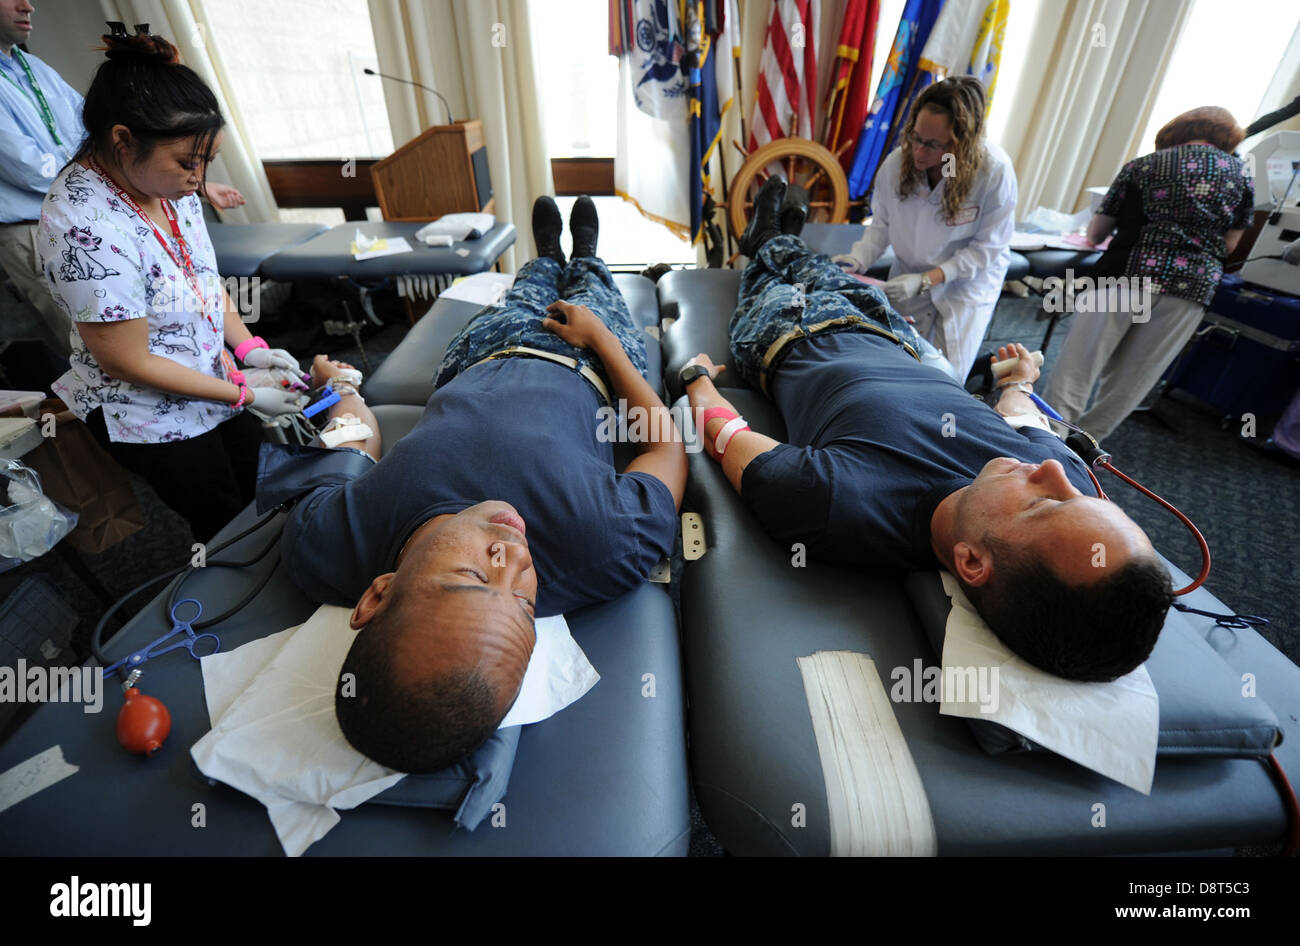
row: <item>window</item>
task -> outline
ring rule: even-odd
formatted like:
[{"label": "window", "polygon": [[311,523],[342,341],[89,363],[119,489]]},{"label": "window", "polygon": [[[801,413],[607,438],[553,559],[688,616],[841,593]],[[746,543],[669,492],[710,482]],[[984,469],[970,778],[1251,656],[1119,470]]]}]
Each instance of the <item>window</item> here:
[{"label": "window", "polygon": [[[531,21],[549,158],[586,157],[614,159],[616,150],[619,61],[608,54],[608,5],[606,0],[570,0],[564,4],[530,3]],[[638,267],[661,262],[672,264],[695,264],[696,249],[664,227],[642,216],[634,206],[615,196],[593,196],[601,220],[600,253],[611,267]],[[575,198],[559,197],[556,201],[566,219]],[[562,245],[568,253],[570,240],[566,227]]]},{"label": "window", "polygon": [[1167,70],[1139,149],[1139,155],[1153,151],[1156,132],[1176,115],[1197,106],[1218,105],[1228,109],[1243,128],[1259,114],[1259,106],[1300,19],[1294,0],[1252,0],[1247,9],[1231,0],[1197,0]]},{"label": "window", "polygon": [[561,7],[544,3],[531,5],[534,48],[542,92],[543,121],[549,157],[614,157],[616,150],[616,126],[618,79],[618,60],[608,54],[608,8],[605,0],[570,0]]},{"label": "window", "polygon": [[[376,158],[386,156],[394,150],[380,78],[364,74],[363,68],[379,68],[366,0],[279,0],[272,6],[261,0],[209,0],[205,8],[212,22],[203,25],[224,66],[231,85],[231,106],[257,154],[262,160]],[[343,222],[342,210],[323,208],[289,208],[279,211],[283,222],[319,222],[331,225]]]},{"label": "window", "polygon": [[262,159],[384,157],[394,150],[380,78],[363,74],[363,67],[377,68],[377,59],[366,0],[279,0],[271,6],[263,0],[217,0],[206,5],[213,22],[204,25],[232,83],[232,105],[258,154]]}]

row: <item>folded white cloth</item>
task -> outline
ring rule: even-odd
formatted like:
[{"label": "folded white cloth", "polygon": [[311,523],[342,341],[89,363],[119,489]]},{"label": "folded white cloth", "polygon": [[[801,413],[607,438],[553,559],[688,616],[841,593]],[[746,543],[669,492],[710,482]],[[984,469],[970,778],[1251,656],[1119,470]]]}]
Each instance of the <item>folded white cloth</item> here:
[{"label": "folded white cloth", "polygon": [[[955,578],[946,572],[940,572],[944,587],[953,604],[946,625],[942,659],[944,684],[940,714],[996,722],[1062,756],[1147,795],[1153,782],[1159,731],[1159,699],[1144,665],[1110,683],[1085,683],[1066,680],[1041,671],[1015,655],[1000,641],[972,606]],[[977,683],[959,701],[953,685],[959,678]]]},{"label": "folded white cloth", "polygon": [[351,250],[355,260],[360,261],[403,253],[412,252],[412,248],[404,237],[395,237],[389,238],[377,236],[371,237],[362,233],[360,229],[355,229]]},{"label": "folded white cloth", "polygon": [[480,305],[501,305],[505,295],[513,285],[515,274],[509,273],[498,273],[489,271],[459,278],[446,290],[441,294],[440,298],[451,300],[453,299],[476,303]]},{"label": "folded white cloth", "polygon": [[[349,609],[323,605],[305,624],[201,659],[205,693],[212,728],[190,751],[201,772],[262,801],[287,855],[297,857],[341,820],[336,810],[355,807],[404,778],[404,774],[379,765],[353,749],[343,736],[333,709],[338,675],[356,633],[348,625]],[[520,725],[543,720],[583,696],[600,679],[560,616],[536,620],[536,644],[517,699],[500,726]]]},{"label": "folded white cloth", "polygon": [[447,214],[419,229],[415,235],[417,240],[427,241],[431,237],[438,236],[449,237],[455,241],[480,238],[495,225],[495,219],[492,214],[468,212]]}]

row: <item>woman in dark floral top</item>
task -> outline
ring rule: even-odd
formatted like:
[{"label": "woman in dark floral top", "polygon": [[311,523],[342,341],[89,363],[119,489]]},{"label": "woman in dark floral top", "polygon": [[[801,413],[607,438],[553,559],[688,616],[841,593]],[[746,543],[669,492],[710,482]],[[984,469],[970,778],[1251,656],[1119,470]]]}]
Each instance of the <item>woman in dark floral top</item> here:
[{"label": "woman in dark floral top", "polygon": [[[1101,438],[1108,436],[1141,401],[1194,332],[1221,279],[1224,263],[1252,218],[1254,188],[1243,161],[1232,153],[1245,136],[1229,112],[1219,107],[1201,107],[1182,114],[1164,126],[1156,136],[1156,151],[1127,163],[1115,179],[1088,228],[1089,240],[1098,244],[1123,221],[1111,250],[1101,260],[1098,271],[1119,276],[1115,290],[1099,280],[1088,294],[1075,296],[1076,316],[1045,390],[1045,398],[1066,418]],[[1100,379],[1097,397],[1089,408],[1089,396]]]}]

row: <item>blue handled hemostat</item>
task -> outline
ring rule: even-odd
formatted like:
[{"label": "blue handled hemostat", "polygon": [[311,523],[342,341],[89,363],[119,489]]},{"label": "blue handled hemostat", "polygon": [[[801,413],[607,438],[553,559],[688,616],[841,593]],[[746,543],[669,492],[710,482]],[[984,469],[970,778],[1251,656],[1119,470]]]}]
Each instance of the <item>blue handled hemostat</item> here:
[{"label": "blue handled hemostat", "polygon": [[[177,602],[170,610],[169,614],[173,625],[171,631],[104,670],[105,676],[112,673],[123,667],[134,668],[153,658],[180,648],[186,648],[195,660],[220,650],[220,641],[216,634],[208,633],[196,634],[191,624],[202,615],[202,605],[195,599],[187,598]],[[177,618],[177,611],[187,604],[193,604],[196,610],[194,615],[184,621]],[[195,653],[196,642],[208,637],[215,645],[206,653]],[[162,646],[178,635],[184,635],[181,639],[167,646]]]}]

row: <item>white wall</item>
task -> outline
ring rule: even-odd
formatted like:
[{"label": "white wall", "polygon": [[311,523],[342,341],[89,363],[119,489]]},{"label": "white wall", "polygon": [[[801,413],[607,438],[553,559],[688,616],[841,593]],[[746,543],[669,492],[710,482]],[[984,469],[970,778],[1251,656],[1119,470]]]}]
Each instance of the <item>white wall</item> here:
[{"label": "white wall", "polygon": [[88,0],[31,0],[35,10],[33,17],[33,30],[27,46],[30,51],[53,67],[74,89],[84,93],[100,63],[104,61],[103,54],[93,48],[102,44],[100,37],[108,31],[99,3]]}]

